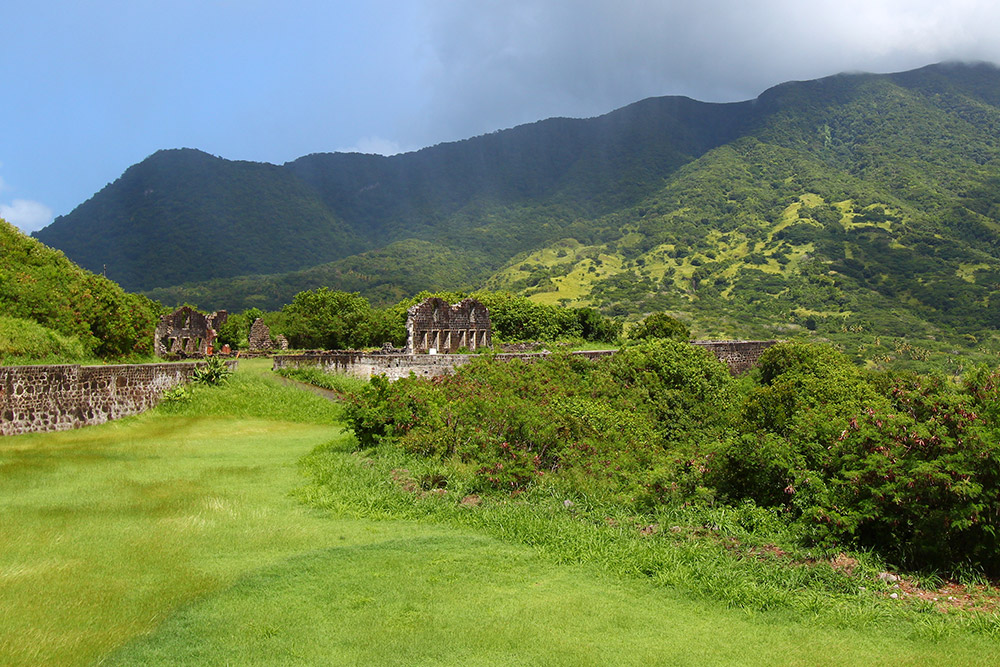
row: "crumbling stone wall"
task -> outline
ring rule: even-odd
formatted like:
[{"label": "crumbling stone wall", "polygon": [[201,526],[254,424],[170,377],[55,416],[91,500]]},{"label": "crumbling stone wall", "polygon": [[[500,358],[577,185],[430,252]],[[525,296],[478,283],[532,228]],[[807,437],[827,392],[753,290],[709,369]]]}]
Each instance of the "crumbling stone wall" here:
[{"label": "crumbling stone wall", "polygon": [[271,350],[273,346],[270,335],[270,329],[264,322],[262,318],[257,318],[251,326],[249,334],[249,342],[248,349],[251,351],[258,351]]},{"label": "crumbling stone wall", "polygon": [[759,341],[744,341],[740,340],[724,341],[716,341],[703,340],[699,341],[692,341],[692,344],[704,348],[711,352],[721,361],[727,365],[731,374],[740,375],[757,366],[758,361],[762,353],[768,348],[779,342],[775,340]]},{"label": "crumbling stone wall", "polygon": [[166,390],[188,381],[200,362],[132,365],[85,366],[75,365],[48,365],[0,367],[0,435],[10,435],[30,432],[66,430],[90,424],[96,424],[142,412],[155,404]]},{"label": "crumbling stone wall", "polygon": [[224,309],[207,315],[185,305],[172,313],[162,317],[155,331],[154,349],[157,356],[164,357],[169,355],[192,356],[205,356],[208,352],[208,348],[213,345],[218,330],[225,322],[229,314]]},{"label": "crumbling stone wall", "polygon": [[437,297],[427,299],[409,309],[406,326],[407,330],[406,352],[417,354],[428,352],[432,349],[441,354],[450,354],[462,349],[473,350],[483,347],[488,347],[492,345],[490,316],[487,307],[474,299],[469,298],[452,305]]},{"label": "crumbling stone wall", "polygon": [[[367,353],[359,351],[332,351],[278,356],[274,358],[273,368],[319,368],[327,372],[343,373],[366,379],[376,375],[385,375],[391,380],[407,377],[412,373],[419,376],[437,376],[446,374],[476,358],[476,354],[451,354],[443,355]],[[730,373],[737,375],[745,372],[756,365],[761,353],[777,341],[693,341],[692,344],[705,348],[728,366]],[[550,352],[512,353],[494,355],[494,359],[503,360],[519,359],[528,362],[546,357]],[[578,351],[571,354],[593,360],[614,354],[617,350],[599,350],[595,351]]]},{"label": "crumbling stone wall", "polygon": [[[407,377],[411,374],[432,377],[448,374],[479,356],[472,354],[444,354],[440,355],[367,353],[359,351],[334,351],[326,352],[275,356],[272,369],[289,368],[318,368],[328,372],[344,373],[364,379],[368,379],[375,375],[385,375],[391,380]],[[548,356],[548,352],[533,353],[497,354],[492,357],[499,361],[520,360],[529,362]],[[613,351],[579,351],[571,354],[592,358],[613,354]]]}]

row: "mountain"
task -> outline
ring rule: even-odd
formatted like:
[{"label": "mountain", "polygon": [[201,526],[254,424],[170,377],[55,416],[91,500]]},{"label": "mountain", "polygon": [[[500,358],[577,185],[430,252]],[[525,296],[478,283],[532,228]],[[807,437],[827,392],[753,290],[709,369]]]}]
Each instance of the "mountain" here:
[{"label": "mountain", "polygon": [[[34,235],[44,243],[61,249],[87,269],[106,272],[127,289],[149,289],[203,279],[298,270],[412,237],[482,251],[498,260],[552,238],[552,232],[534,223],[536,209],[551,209],[561,222],[608,212],[644,193],[695,155],[737,136],[741,105],[710,105],[683,98],[650,99],[593,120],[553,119],[456,143],[439,145],[412,153],[390,157],[356,154],[315,154],[281,166],[223,160],[192,149],[160,151],[133,167],[82,205]],[[496,219],[504,229],[482,228]]]},{"label": "mountain", "polygon": [[707,332],[765,331],[779,325],[812,328],[886,327],[886,331],[955,334],[996,330],[1000,323],[1000,71],[993,65],[942,64],[897,74],[848,74],[776,86],[747,103],[709,104],[676,97],[648,99],[593,119],[553,119],[392,157],[319,153],[279,166],[226,161],[192,151],[166,151],[152,156],[36,236],[96,270],[107,262],[109,276],[168,300],[192,300],[206,307],[276,306],[299,290],[323,284],[354,290],[387,302],[420,286],[488,286],[526,292],[538,301],[597,305],[609,313],[626,314],[666,309],[702,318]]}]

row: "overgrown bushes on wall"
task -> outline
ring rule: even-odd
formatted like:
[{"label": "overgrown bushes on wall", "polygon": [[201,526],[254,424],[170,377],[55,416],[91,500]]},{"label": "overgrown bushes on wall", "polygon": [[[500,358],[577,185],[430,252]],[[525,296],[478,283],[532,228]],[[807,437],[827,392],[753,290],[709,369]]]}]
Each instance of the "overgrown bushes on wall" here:
[{"label": "overgrown bushes on wall", "polygon": [[352,399],[346,415],[362,447],[392,447],[438,462],[444,478],[453,475],[480,492],[518,493],[537,487],[551,487],[626,504],[637,511],[668,503],[751,503],[775,509],[804,545],[833,550],[849,545],[873,549],[894,562],[907,566],[1000,573],[1000,424],[997,400],[1000,371],[978,368],[959,385],[936,378],[863,372],[831,347],[793,343],[776,345],[763,354],[759,370],[735,380],[715,358],[685,343],[654,338],[595,363],[561,356],[530,365],[479,360],[449,376],[430,380],[413,377],[391,384],[378,377]]}]

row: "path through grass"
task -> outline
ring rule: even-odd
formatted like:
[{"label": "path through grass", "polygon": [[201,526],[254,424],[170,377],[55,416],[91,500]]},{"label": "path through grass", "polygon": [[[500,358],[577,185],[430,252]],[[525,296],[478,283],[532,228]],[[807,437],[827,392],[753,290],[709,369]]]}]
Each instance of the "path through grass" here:
[{"label": "path through grass", "polygon": [[471,664],[692,664],[997,663],[996,647],[980,637],[913,642],[883,634],[819,628],[794,621],[686,601],[645,582],[620,580],[585,567],[554,565],[534,551],[458,528],[415,522],[353,520],[320,514],[297,503],[289,493],[302,482],[296,462],[315,447],[340,436],[335,405],[265,378],[261,362],[245,365],[229,388],[200,392],[190,405],[74,432],[0,438],[0,664]]}]

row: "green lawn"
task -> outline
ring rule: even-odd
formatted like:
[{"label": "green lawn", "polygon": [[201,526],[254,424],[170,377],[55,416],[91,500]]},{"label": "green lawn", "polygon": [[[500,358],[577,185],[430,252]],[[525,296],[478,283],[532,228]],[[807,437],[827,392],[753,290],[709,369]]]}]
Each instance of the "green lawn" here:
[{"label": "green lawn", "polygon": [[827,626],[786,613],[752,613],[709,602],[695,602],[647,581],[622,579],[583,565],[558,565],[530,546],[507,543],[476,530],[426,522],[350,518],[307,508],[291,495],[304,481],[297,462],[319,445],[341,438],[335,405],[267,378],[265,362],[246,363],[229,388],[197,391],[189,406],[172,407],[112,424],[63,433],[0,438],[0,664],[574,664],[996,664],[1000,659],[998,645],[980,634],[950,634],[937,641],[897,633]]}]

